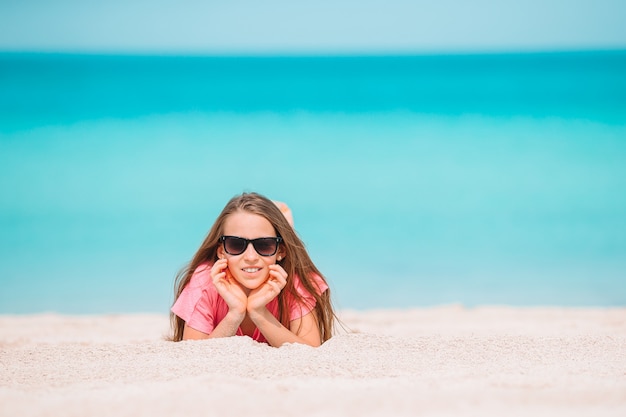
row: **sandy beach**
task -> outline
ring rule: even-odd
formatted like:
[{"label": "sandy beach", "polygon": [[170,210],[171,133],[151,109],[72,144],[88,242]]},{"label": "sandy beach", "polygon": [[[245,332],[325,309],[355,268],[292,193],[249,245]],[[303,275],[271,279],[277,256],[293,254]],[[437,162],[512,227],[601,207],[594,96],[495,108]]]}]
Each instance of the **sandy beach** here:
[{"label": "sandy beach", "polygon": [[175,343],[164,340],[170,326],[166,315],[140,315],[67,316],[51,314],[0,317],[0,416],[186,416],[195,415],[394,416],[415,415],[438,416],[530,416],[626,416],[626,308],[599,309],[480,307],[444,306],[409,310],[341,311],[340,316],[351,332],[341,332],[319,348],[292,344],[276,349],[244,337]]}]

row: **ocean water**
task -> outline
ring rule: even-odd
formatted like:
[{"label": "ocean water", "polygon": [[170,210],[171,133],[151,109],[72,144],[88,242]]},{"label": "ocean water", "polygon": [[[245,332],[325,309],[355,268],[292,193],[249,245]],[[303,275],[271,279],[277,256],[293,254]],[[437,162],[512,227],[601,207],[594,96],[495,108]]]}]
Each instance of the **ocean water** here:
[{"label": "ocean water", "polygon": [[468,306],[485,305],[625,306],[626,302],[626,50],[565,53],[351,57],[184,57],[29,54],[0,54],[0,313],[56,312],[77,314],[140,312],[167,312],[172,302],[174,275],[192,256],[227,199],[244,191],[256,191],[287,203],[293,211],[296,229],[331,285],[337,309],[400,308],[458,303]]}]

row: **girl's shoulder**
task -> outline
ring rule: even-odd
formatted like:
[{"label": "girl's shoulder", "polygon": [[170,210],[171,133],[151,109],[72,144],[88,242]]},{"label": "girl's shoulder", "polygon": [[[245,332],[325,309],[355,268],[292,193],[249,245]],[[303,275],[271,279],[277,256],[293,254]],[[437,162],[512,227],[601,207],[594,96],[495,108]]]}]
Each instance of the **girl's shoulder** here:
[{"label": "girl's shoulder", "polygon": [[[325,280],[321,276],[317,274],[310,274],[308,277],[308,281],[318,294],[319,295],[326,291],[329,287]],[[311,295],[302,282],[301,278],[297,274],[294,277],[294,287],[300,296],[310,297]]]},{"label": "girl's shoulder", "polygon": [[[287,293],[286,298],[290,314],[290,320],[294,320],[302,317],[314,309],[317,302],[316,297],[307,289],[298,275],[294,275],[293,283],[294,290],[296,294]],[[323,278],[316,274],[310,274],[308,277],[307,282],[315,293],[319,296],[329,288],[327,284]]]},{"label": "girl's shoulder", "polygon": [[172,312],[181,318],[193,328],[208,334],[213,330],[215,323],[225,316],[225,306],[220,301],[219,295],[212,281],[210,273],[212,264],[200,264],[194,271],[189,281],[179,295],[171,309]]},{"label": "girl's shoulder", "polygon": [[212,263],[203,263],[198,266],[194,271],[187,286],[191,289],[195,288],[200,289],[214,288],[210,272],[213,265]]}]

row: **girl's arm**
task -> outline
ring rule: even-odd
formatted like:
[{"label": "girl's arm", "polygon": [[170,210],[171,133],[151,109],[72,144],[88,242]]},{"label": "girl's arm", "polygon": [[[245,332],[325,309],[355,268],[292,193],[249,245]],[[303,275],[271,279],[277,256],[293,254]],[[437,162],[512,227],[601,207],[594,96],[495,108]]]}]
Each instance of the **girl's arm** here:
[{"label": "girl's arm", "polygon": [[246,308],[249,316],[259,330],[272,346],[278,347],[286,343],[299,343],[317,347],[321,345],[321,337],[318,326],[316,314],[311,312],[300,318],[290,322],[289,329],[282,325],[278,319],[267,309],[266,305],[273,299],[278,296],[285,286],[287,281],[287,274],[281,266],[277,264],[269,265],[269,278],[264,284],[249,293]]},{"label": "girl's arm", "polygon": [[227,265],[227,259],[220,259],[211,267],[211,277],[214,285],[219,294],[224,300],[230,309],[222,321],[220,321],[210,334],[205,333],[189,327],[186,322],[183,331],[183,340],[193,340],[234,336],[245,317],[246,311],[246,296],[241,287],[230,274]]},{"label": "girl's arm", "polygon": [[316,347],[321,346],[321,336],[319,332],[316,315],[313,311],[298,319],[291,321],[289,329],[282,325],[271,313],[267,308],[259,310],[249,311],[249,316],[270,344],[276,348],[286,343],[296,343],[305,344]]},{"label": "girl's arm", "polygon": [[234,313],[229,311],[224,318],[213,330],[210,334],[199,331],[190,327],[185,323],[183,334],[183,340],[196,340],[212,338],[229,337],[235,335],[245,316],[241,317]]}]

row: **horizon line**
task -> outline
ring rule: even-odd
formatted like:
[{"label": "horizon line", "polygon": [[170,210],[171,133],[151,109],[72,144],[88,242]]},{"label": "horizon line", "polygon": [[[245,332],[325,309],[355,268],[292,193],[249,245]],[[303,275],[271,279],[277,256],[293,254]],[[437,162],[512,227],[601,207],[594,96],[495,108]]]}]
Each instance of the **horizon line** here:
[{"label": "horizon line", "polygon": [[56,50],[34,49],[0,49],[0,55],[40,55],[73,56],[99,56],[172,57],[197,57],[252,58],[309,58],[360,57],[406,57],[429,56],[457,56],[522,55],[563,54],[608,53],[626,53],[626,44],[622,47],[566,48],[490,49],[424,50],[354,51],[222,51],[201,51],[145,50],[111,49],[60,49]]}]

